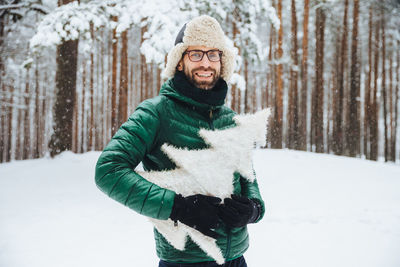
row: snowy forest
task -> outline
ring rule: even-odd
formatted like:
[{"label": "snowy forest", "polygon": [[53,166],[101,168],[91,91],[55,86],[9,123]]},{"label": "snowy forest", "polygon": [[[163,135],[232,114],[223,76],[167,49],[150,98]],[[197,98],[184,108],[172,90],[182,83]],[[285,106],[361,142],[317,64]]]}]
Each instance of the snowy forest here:
[{"label": "snowy forest", "polygon": [[67,150],[77,153],[103,149],[118,128],[141,101],[156,95],[165,80],[161,74],[166,62],[166,55],[173,45],[176,35],[185,22],[198,15],[209,14],[219,21],[237,55],[235,74],[229,82],[229,90],[226,104],[239,113],[251,113],[269,106],[272,110],[267,142],[269,148],[284,148],[396,162],[400,162],[399,96],[400,78],[400,0],[211,0],[147,0],[72,1],[68,0],[0,0],[0,162],[53,156]]}]

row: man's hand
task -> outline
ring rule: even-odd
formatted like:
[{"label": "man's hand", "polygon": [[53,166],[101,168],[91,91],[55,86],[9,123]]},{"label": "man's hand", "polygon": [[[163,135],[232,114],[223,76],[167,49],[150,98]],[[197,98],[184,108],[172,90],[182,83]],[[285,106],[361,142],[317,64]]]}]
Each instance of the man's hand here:
[{"label": "man's hand", "polygon": [[212,238],[217,238],[218,234],[212,230],[218,227],[218,206],[221,201],[221,198],[198,194],[184,197],[178,193],[175,197],[174,203],[170,217],[175,222],[178,220],[186,225],[191,227]]},{"label": "man's hand", "polygon": [[237,195],[232,195],[232,199],[228,198],[224,198],[224,204],[220,206],[219,211],[219,215],[223,222],[225,222],[228,226],[233,227],[242,227],[250,223],[254,223],[259,217],[261,213],[261,205],[256,201],[250,199],[246,197]]}]

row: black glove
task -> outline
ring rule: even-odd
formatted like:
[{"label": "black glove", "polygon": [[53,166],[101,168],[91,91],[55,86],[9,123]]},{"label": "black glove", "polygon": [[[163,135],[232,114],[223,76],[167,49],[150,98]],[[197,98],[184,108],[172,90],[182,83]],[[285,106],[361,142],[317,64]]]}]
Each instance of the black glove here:
[{"label": "black glove", "polygon": [[221,198],[198,194],[185,197],[179,194],[176,194],[172,211],[170,217],[173,221],[177,222],[177,220],[181,221],[182,223],[195,229],[206,235],[215,239],[218,237],[218,233],[211,231],[219,226],[218,219],[218,205],[221,201]]},{"label": "black glove", "polygon": [[254,223],[260,217],[261,211],[261,205],[256,201],[243,196],[235,195],[231,195],[232,199],[228,198],[224,198],[224,204],[220,206],[219,211],[219,215],[222,220],[226,224],[231,227],[242,227],[250,223]]}]

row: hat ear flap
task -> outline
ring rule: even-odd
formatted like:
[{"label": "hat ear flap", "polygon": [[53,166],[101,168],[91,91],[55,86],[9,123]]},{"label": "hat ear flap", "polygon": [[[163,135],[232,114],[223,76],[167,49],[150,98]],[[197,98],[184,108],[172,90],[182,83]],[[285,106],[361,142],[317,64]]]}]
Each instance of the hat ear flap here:
[{"label": "hat ear flap", "polygon": [[231,78],[234,71],[235,65],[235,54],[231,49],[227,48],[223,50],[222,62],[223,70],[221,74],[222,78],[227,82],[229,82]]},{"label": "hat ear flap", "polygon": [[162,76],[166,78],[169,78],[174,76],[178,64],[182,58],[182,55],[188,47],[189,46],[183,43],[179,43],[175,46],[174,46],[168,54],[167,58],[167,62],[165,70],[163,72]]}]

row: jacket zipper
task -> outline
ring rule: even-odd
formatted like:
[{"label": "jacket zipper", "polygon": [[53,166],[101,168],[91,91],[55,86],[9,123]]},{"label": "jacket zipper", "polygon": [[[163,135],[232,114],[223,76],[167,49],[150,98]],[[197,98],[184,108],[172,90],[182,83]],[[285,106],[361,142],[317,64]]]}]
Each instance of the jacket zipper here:
[{"label": "jacket zipper", "polygon": [[212,130],[214,130],[213,117],[213,111],[211,108],[209,111],[209,120],[210,118],[209,123],[209,125]]}]

